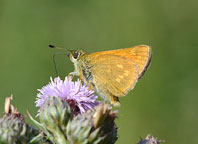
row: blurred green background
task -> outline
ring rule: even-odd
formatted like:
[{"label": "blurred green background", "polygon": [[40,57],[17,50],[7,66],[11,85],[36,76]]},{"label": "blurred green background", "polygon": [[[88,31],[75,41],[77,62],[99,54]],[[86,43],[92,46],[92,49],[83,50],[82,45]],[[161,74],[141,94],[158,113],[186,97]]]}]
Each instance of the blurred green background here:
[{"label": "blurred green background", "polygon": [[[5,0],[1,0],[0,4],[0,111],[2,114],[3,108],[4,98],[12,93],[14,97],[13,103],[17,106],[20,111],[25,114],[27,109],[35,116],[37,110],[34,103],[37,94],[37,90],[48,83],[50,76],[55,77],[52,55],[57,52],[64,52],[60,50],[49,49],[47,44],[51,44],[70,49],[82,49],[90,53],[104,50],[108,50],[129,47],[141,44],[146,44],[152,46],[153,54],[151,65],[144,77],[139,81],[134,90],[130,92],[127,96],[121,99],[122,106],[117,121],[119,127],[119,138],[116,144],[124,144],[129,143],[134,144],[138,142],[140,136],[145,137],[148,133],[165,140],[167,144],[193,144],[198,143],[197,131],[198,127],[198,89],[197,85],[198,77],[198,38],[198,10],[197,8],[198,2],[194,0],[185,1],[177,0],[173,1],[169,0],[89,0],[62,0],[58,1],[48,0],[36,0],[32,1],[22,0],[13,1]],[[66,56],[58,56],[56,60],[59,73],[62,79],[73,70],[73,65]]]}]

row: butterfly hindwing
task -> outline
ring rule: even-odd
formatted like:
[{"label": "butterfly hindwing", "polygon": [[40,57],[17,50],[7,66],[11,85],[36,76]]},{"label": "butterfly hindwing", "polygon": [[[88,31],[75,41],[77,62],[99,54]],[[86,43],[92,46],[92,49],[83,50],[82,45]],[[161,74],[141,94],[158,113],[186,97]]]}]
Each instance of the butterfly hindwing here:
[{"label": "butterfly hindwing", "polygon": [[108,93],[114,96],[119,97],[125,96],[128,92],[130,90],[134,87],[138,79],[138,66],[131,60],[120,56],[107,54],[103,54],[105,55],[99,55],[96,57],[92,57],[90,63],[92,67],[91,71],[93,76],[93,82],[96,86],[96,89],[101,92],[102,90],[104,93]]}]

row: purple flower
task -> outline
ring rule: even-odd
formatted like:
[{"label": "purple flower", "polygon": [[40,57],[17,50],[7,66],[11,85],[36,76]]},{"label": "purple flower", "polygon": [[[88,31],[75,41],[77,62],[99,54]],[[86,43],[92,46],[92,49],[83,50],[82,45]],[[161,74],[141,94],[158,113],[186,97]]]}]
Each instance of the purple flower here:
[{"label": "purple flower", "polygon": [[[82,85],[79,79],[75,82],[73,82],[71,77],[65,77],[65,79],[64,81],[57,77],[58,78],[54,78],[54,80],[51,78],[50,77],[51,82],[47,85],[42,88],[43,89],[38,89],[39,93],[37,95],[36,106],[41,108],[45,101],[47,97],[51,97],[49,96],[55,97],[59,97],[63,100],[67,102],[70,106],[74,114],[83,113],[87,111],[89,109],[91,109],[97,105],[98,105],[99,102],[97,100],[96,102],[97,96],[94,95],[94,91],[92,91],[88,90],[88,87],[84,85]],[[37,117],[40,113],[40,110],[38,110],[38,112]]]}]

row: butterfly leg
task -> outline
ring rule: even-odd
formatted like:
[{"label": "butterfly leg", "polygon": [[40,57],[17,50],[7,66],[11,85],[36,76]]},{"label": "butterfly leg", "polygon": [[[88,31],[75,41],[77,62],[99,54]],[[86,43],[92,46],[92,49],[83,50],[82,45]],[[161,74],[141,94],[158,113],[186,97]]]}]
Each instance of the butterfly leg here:
[{"label": "butterfly leg", "polygon": [[78,90],[75,94],[75,95],[79,93],[82,85],[81,80],[80,81],[79,85]]},{"label": "butterfly leg", "polygon": [[[75,76],[79,76],[80,75],[78,71],[73,71],[75,72],[71,72],[68,74],[68,78],[71,76],[73,80],[74,75]],[[78,90],[75,94],[78,94],[80,91],[82,84],[81,79],[80,77],[80,82]]]},{"label": "butterfly leg", "polygon": [[74,75],[79,76],[80,76],[80,81],[79,84],[80,82],[78,90],[76,93],[77,95],[79,93],[82,86],[82,77],[78,68],[75,66],[75,71],[70,73],[70,74],[74,76]]},{"label": "butterfly leg", "polygon": [[79,75],[77,71],[76,73],[74,70],[74,72],[70,72],[68,75],[69,78],[71,75],[72,78],[72,80],[74,76],[78,76]]},{"label": "butterfly leg", "polygon": [[80,76],[80,72],[77,66],[75,64],[74,68],[75,68],[74,72],[70,72],[68,76],[68,77],[71,76],[73,80],[74,75],[75,76]]},{"label": "butterfly leg", "polygon": [[72,76],[72,80],[74,76],[80,76],[80,81],[79,84],[80,82],[78,90],[75,94],[78,94],[80,91],[82,84],[81,79],[82,81],[82,78],[78,67],[75,65],[75,68],[74,72],[70,72],[69,75],[70,76]]},{"label": "butterfly leg", "polygon": [[[93,88],[92,84],[88,84],[88,88],[90,91],[94,89]],[[82,85],[81,79],[80,78],[80,83],[79,88],[76,94],[80,92],[80,89]]]},{"label": "butterfly leg", "polygon": [[115,96],[111,96],[110,99],[112,105],[118,107],[120,106],[119,98]]}]

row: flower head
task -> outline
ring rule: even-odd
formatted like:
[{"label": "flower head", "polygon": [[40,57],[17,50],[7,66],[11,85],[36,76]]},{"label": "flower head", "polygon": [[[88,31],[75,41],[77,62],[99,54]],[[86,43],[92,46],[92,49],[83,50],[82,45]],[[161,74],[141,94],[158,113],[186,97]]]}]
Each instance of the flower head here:
[{"label": "flower head", "polygon": [[[94,91],[92,91],[88,90],[88,87],[84,85],[82,85],[79,79],[75,82],[73,82],[71,77],[65,77],[65,80],[63,81],[58,77],[53,80],[54,79],[50,78],[51,82],[47,85],[43,87],[44,88],[38,90],[39,92],[37,95],[36,106],[42,108],[43,105],[45,101],[48,97],[59,97],[63,100],[67,102],[70,106],[74,114],[83,113],[87,111],[89,109],[91,109],[97,105],[98,105],[98,101],[96,101],[97,97],[98,96],[94,95]],[[39,115],[40,111],[39,109],[37,116]]]},{"label": "flower head", "polygon": [[161,143],[166,141],[162,140],[159,140],[156,138],[150,135],[146,135],[148,136],[144,139],[141,139],[139,143],[137,144],[161,144]]}]

